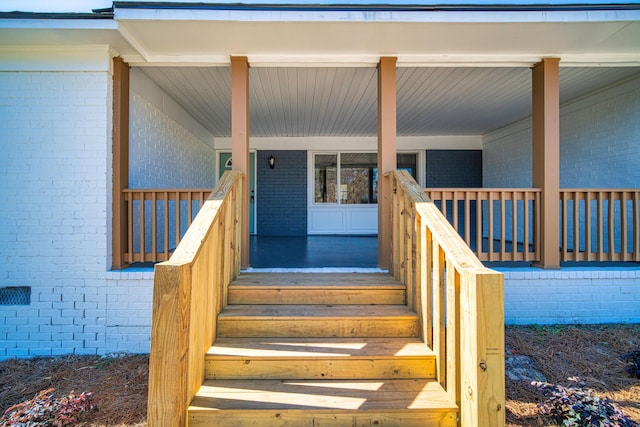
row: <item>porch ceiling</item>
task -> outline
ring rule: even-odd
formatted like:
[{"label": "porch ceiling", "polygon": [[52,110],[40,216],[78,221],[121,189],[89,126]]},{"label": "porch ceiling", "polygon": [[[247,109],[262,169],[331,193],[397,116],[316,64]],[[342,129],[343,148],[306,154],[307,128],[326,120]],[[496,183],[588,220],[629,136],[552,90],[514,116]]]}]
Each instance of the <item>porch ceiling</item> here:
[{"label": "porch ceiling", "polygon": [[[270,68],[250,68],[250,119],[251,135],[257,137],[350,136],[375,136],[377,132],[377,80],[375,68],[325,67]],[[531,114],[531,71],[523,67],[409,67],[398,69],[397,84],[398,100],[397,104],[398,134],[402,136],[441,135],[481,135],[523,118]],[[226,67],[141,67],[141,69],[216,137],[229,137],[231,114],[230,68]],[[640,73],[640,67],[570,67],[561,69],[561,102],[566,102],[613,83]]]},{"label": "porch ceiling", "polygon": [[436,11],[365,7],[326,8],[321,6],[291,8],[262,6],[215,7],[204,4],[196,10],[176,5],[164,8],[116,3],[115,16],[121,32],[141,56],[129,59],[133,65],[138,65],[216,137],[230,137],[230,74],[228,66],[230,55],[247,56],[250,64],[250,134],[257,137],[310,136],[374,136],[377,132],[377,82],[375,66],[382,55],[398,57],[398,134],[404,136],[433,135],[474,135],[483,134],[528,116],[531,110],[530,66],[545,56],[556,56],[562,59],[561,100],[565,102],[640,72],[640,10],[572,10],[564,11],[515,9],[511,11],[440,10]]}]

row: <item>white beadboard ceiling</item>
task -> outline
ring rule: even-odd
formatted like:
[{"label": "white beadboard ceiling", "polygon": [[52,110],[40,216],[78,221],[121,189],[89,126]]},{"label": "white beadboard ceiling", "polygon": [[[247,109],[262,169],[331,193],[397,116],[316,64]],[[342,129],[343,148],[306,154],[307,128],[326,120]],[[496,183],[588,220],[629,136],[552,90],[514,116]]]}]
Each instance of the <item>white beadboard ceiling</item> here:
[{"label": "white beadboard ceiling", "polygon": [[[377,85],[376,68],[273,68],[250,68],[250,134],[255,137],[354,136],[375,136],[377,132]],[[397,74],[397,131],[399,136],[445,135],[481,135],[531,115],[531,71],[527,68],[437,68],[421,67],[417,68],[399,68]],[[231,101],[230,69],[226,67],[142,67],[143,71],[216,137],[230,137]],[[561,68],[561,102],[564,103],[622,80],[640,75],[640,67],[590,68],[583,67],[575,68]]]}]

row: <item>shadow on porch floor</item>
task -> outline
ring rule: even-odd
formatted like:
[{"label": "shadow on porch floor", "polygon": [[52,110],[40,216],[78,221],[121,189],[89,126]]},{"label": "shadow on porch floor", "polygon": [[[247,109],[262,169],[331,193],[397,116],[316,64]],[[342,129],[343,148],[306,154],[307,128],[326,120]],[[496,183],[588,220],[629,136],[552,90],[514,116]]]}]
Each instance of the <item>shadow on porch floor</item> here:
[{"label": "shadow on porch floor", "polygon": [[250,263],[252,268],[323,268],[332,267],[343,268],[347,267],[366,268],[377,268],[377,236],[324,236],[251,236]]}]

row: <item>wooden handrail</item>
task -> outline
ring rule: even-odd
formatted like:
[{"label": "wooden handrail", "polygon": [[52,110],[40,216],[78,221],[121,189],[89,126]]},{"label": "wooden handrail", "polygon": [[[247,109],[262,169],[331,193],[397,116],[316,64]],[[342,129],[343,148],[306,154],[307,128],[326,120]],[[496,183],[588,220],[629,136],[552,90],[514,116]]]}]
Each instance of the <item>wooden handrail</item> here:
[{"label": "wooden handrail", "polygon": [[393,171],[385,174],[384,179],[391,179],[392,199],[391,219],[392,231],[391,271],[394,277],[406,285],[408,305],[419,314],[423,339],[433,348],[437,358],[436,367],[437,379],[460,409],[460,426],[505,426],[504,344],[504,295],[502,274],[485,268],[441,212],[406,171]]},{"label": "wooden handrail", "polygon": [[158,262],[168,260],[191,224],[194,216],[203,205],[211,193],[211,189],[124,189],[123,194],[127,212],[128,233],[126,245],[124,249],[123,259],[130,264],[137,262]]},{"label": "wooden handrail", "polygon": [[540,228],[539,227],[541,190],[537,188],[428,188],[423,190],[430,199],[436,203],[455,229],[474,250],[477,257],[483,261],[539,261]]},{"label": "wooden handrail", "polygon": [[219,183],[202,207],[169,261],[155,265],[149,377],[148,408],[147,422],[150,427],[163,426],[185,426],[188,406],[204,379],[204,355],[216,338],[216,319],[227,299],[227,286],[240,272],[241,218],[242,189],[245,184],[243,174],[237,171],[225,172]]},{"label": "wooden handrail", "polygon": [[640,189],[560,189],[561,226],[561,261],[640,261]]}]

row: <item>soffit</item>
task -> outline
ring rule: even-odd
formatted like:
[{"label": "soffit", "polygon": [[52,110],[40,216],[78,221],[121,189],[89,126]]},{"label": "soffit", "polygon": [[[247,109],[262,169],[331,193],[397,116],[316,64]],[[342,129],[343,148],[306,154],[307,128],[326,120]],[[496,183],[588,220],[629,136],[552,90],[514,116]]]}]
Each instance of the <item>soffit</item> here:
[{"label": "soffit", "polygon": [[239,22],[217,21],[121,21],[120,30],[148,63],[176,63],[228,64],[230,55],[247,55],[252,65],[294,65],[336,63],[374,65],[379,56],[397,56],[399,65],[470,64],[530,64],[545,56],[561,56],[566,63],[596,63],[633,62],[640,65],[640,22],[576,22],[530,23],[526,22],[480,23],[348,22]]},{"label": "soffit", "polygon": [[118,25],[114,20],[106,19],[0,19],[0,47],[20,48],[25,47],[68,47],[108,45],[119,55],[133,59],[140,58],[139,54],[118,30]]}]

